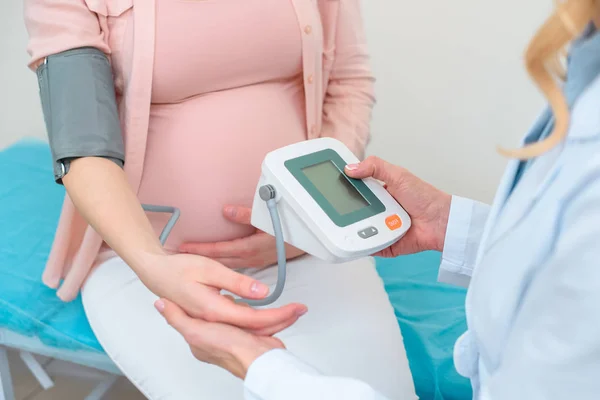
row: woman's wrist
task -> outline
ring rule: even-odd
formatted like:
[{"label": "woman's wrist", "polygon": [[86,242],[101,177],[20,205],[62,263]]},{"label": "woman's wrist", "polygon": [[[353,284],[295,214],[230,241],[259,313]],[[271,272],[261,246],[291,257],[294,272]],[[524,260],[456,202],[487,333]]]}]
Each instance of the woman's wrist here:
[{"label": "woman's wrist", "polygon": [[156,294],[154,287],[155,286],[153,282],[157,276],[168,255],[162,248],[151,248],[140,251],[137,251],[127,256],[120,255],[124,260],[148,288]]}]

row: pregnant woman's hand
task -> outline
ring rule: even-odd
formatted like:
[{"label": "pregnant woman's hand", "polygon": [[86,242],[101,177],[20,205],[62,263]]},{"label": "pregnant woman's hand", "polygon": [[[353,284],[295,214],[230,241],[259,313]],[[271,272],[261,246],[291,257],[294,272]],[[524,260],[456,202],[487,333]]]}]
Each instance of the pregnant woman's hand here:
[{"label": "pregnant woman's hand", "polygon": [[370,157],[359,164],[347,166],[345,171],[348,176],[359,179],[371,177],[384,182],[389,193],[398,201],[411,217],[412,226],[403,238],[390,247],[382,251],[378,256],[389,257],[429,250],[443,251],[446,230],[450,208],[451,196],[420,179],[405,169],[391,164],[376,157]]},{"label": "pregnant woman's hand", "polygon": [[141,277],[145,285],[158,296],[170,300],[183,308],[188,315],[208,321],[230,324],[252,332],[269,335],[276,333],[293,324],[306,310],[306,306],[299,304],[290,304],[279,308],[263,309],[254,309],[245,305],[235,303],[219,292],[222,289],[245,298],[258,299],[266,297],[269,291],[269,287],[247,276],[238,273],[210,259],[190,254],[177,254],[173,255],[157,255],[148,260],[149,266]]},{"label": "pregnant woman's hand", "polygon": [[[257,229],[254,233],[246,237],[229,241],[209,243],[186,243],[181,246],[179,250],[186,253],[191,253],[211,258],[231,268],[242,268],[253,267],[260,268],[273,265],[277,262],[277,255],[275,238],[272,236]],[[226,206],[224,209],[224,216],[231,221],[240,224],[247,225],[251,225],[251,209],[245,207],[235,206]],[[292,259],[304,254],[304,252],[292,246],[286,244],[286,255],[288,260]]]},{"label": "pregnant woman's hand", "polygon": [[253,334],[238,328],[225,324],[212,322],[197,318],[192,318],[184,312],[181,308],[169,301],[162,299],[154,303],[157,310],[164,316],[168,323],[184,337],[195,357],[201,361],[213,364],[222,367],[241,379],[245,378],[249,366],[261,355],[272,349],[285,348],[283,344],[279,339],[263,334]]}]

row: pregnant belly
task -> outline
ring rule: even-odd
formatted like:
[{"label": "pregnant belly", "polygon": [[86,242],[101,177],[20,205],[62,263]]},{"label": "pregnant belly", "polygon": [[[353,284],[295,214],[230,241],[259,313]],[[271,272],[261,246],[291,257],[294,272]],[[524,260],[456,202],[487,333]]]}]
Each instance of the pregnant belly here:
[{"label": "pregnant belly", "polygon": [[[223,216],[224,205],[238,205],[251,207],[263,160],[267,153],[282,146],[306,140],[306,130],[303,93],[283,88],[276,84],[247,87],[196,97],[177,104],[152,106],[144,170],[139,196],[141,202],[148,204],[174,206],[181,210],[181,217],[167,241],[167,248],[174,249],[184,241],[209,242],[235,239],[252,233],[253,228],[228,222]],[[150,213],[149,217],[158,236],[168,219],[168,216]]]}]

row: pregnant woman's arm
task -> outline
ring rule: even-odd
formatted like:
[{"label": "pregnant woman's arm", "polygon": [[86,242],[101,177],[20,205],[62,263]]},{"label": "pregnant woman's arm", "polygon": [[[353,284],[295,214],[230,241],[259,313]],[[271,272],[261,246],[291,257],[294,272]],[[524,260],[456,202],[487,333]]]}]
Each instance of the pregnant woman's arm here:
[{"label": "pregnant woman's arm", "polygon": [[[359,0],[338,1],[339,11],[335,35],[335,57],[332,65],[323,106],[322,127],[321,136],[336,138],[345,143],[360,159],[364,154],[365,149],[370,137],[370,126],[372,109],[375,102],[374,93],[374,79],[369,64],[369,57]],[[332,53],[325,57],[334,57]]]},{"label": "pregnant woman's arm", "polygon": [[268,288],[211,260],[198,256],[165,254],[147,218],[120,165],[124,158],[110,65],[106,56],[111,51],[105,44],[96,14],[90,11],[83,0],[26,0],[25,5],[25,18],[30,36],[29,50],[32,56],[30,67],[38,72],[43,106],[49,138],[56,161],[70,161],[70,170],[62,177],[62,163],[56,162],[59,176],[77,210],[102,237],[131,267],[153,293],[170,299],[182,307],[191,315],[229,323],[265,334],[272,334],[293,323],[306,308],[297,304],[271,310],[256,310],[235,304],[218,292],[222,288],[244,297],[261,298],[267,294]]},{"label": "pregnant woman's arm", "polygon": [[166,255],[163,250],[137,198],[131,189],[124,173],[114,162],[98,157],[84,157],[74,160],[70,171],[63,180],[68,193],[80,213],[104,239],[135,271],[147,287],[156,294],[170,299],[184,308],[188,314],[211,320],[233,324],[266,335],[273,334],[294,323],[305,310],[303,306],[294,304],[277,309],[257,310],[236,304],[220,294],[218,289],[224,289],[241,296],[251,298],[262,298],[268,293],[268,287],[244,275],[239,274],[211,260],[199,256],[187,255]]}]

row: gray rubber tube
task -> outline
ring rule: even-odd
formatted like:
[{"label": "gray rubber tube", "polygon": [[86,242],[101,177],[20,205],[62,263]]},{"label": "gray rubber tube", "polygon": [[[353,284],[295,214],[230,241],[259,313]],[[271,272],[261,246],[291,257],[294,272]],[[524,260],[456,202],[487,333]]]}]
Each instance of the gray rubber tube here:
[{"label": "gray rubber tube", "polygon": [[280,217],[278,212],[276,200],[274,199],[267,200],[267,204],[271,217],[273,225],[276,242],[278,265],[278,274],[276,286],[272,293],[266,298],[258,300],[243,299],[238,299],[237,302],[247,304],[251,306],[263,306],[268,305],[276,301],[281,295],[285,286],[286,276],[286,268],[287,260]]},{"label": "gray rubber tube", "polygon": [[173,207],[161,206],[142,204],[143,209],[148,212],[171,213],[172,215],[161,233],[159,238],[160,242],[164,247],[167,239],[180,216],[180,209]]},{"label": "gray rubber tube", "polygon": [[[272,221],[276,243],[278,267],[278,274],[277,281],[274,291],[267,297],[259,300],[242,298],[236,300],[236,302],[247,304],[251,306],[265,306],[273,303],[280,297],[284,289],[286,278],[286,272],[287,262],[285,244],[281,222],[277,206],[275,189],[271,185],[267,185],[260,188],[260,196],[266,202]],[[142,204],[142,208],[148,212],[168,213],[173,214],[160,234],[160,243],[164,246],[169,235],[180,216],[180,209],[173,207],[161,206]]]}]

